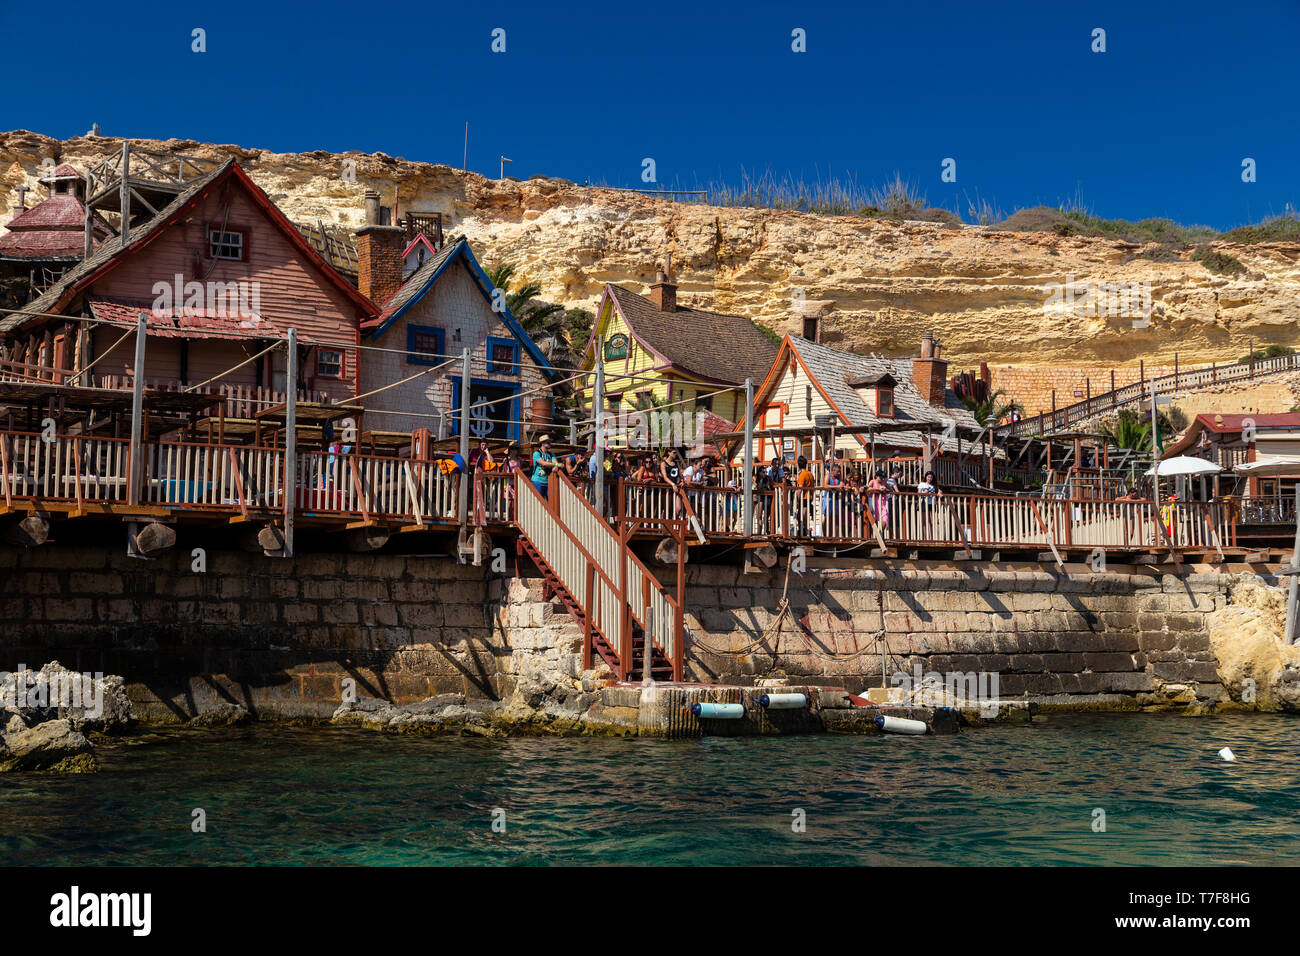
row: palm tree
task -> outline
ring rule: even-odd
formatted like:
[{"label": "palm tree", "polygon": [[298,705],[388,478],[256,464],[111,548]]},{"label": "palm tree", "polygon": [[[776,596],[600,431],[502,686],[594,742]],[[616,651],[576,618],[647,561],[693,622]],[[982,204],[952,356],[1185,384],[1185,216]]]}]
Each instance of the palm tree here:
[{"label": "palm tree", "polygon": [[970,395],[960,395],[960,401],[982,427],[993,425],[1015,412],[1023,413],[1024,407],[1022,403],[1008,400],[1004,390],[998,389],[981,398]]},{"label": "palm tree", "polygon": [[563,305],[548,303],[539,299],[541,287],[537,281],[523,281],[511,288],[516,278],[514,265],[501,264],[487,270],[487,274],[494,287],[504,292],[506,305],[549,362],[559,367],[572,367],[576,365],[574,350],[574,334],[582,330],[586,317],[591,315],[584,310],[576,309],[566,310]]},{"label": "palm tree", "polygon": [[1151,425],[1149,421],[1145,421],[1126,410],[1120,412],[1113,423],[1105,426],[1101,430],[1116,448],[1141,451],[1151,451]]}]

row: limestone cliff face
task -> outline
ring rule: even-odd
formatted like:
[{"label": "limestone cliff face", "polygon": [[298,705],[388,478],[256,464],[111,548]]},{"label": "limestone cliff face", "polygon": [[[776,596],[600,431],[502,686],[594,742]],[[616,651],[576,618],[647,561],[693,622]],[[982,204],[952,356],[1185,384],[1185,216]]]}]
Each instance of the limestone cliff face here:
[{"label": "limestone cliff face", "polygon": [[[375,154],[287,153],[182,141],[140,141],[138,146],[216,158],[235,157],[293,220],[360,225],[365,188],[375,188],[401,211],[441,211],[449,234],[466,234],[483,262],[514,262],[519,275],[541,282],[544,298],[590,308],[606,281],[641,288],[652,279],[656,262],[671,251],[682,303],[750,316],[780,331],[798,331],[800,310],[823,313],[826,340],[841,347],[900,355],[915,354],[922,330],[936,329],[954,369],[985,362],[1049,366],[1170,364],[1176,351],[1182,364],[1237,359],[1250,342],[1300,345],[1300,244],[1214,245],[1246,266],[1246,274],[1221,276],[1192,261],[1158,262],[1133,257],[1141,248],[1125,242],[1037,233],[998,233],[979,227],[947,229],[934,225],[678,203],[553,179],[499,182],[451,168]],[[36,182],[45,158],[83,168],[121,148],[118,138],[82,137],[61,141],[22,130],[0,135],[0,197],[9,205],[0,222],[10,219],[20,185],[32,186],[27,203],[45,195]],[[1106,318],[1046,307],[1057,283],[1150,283],[1152,313],[1149,327],[1135,327],[1134,316]]]}]

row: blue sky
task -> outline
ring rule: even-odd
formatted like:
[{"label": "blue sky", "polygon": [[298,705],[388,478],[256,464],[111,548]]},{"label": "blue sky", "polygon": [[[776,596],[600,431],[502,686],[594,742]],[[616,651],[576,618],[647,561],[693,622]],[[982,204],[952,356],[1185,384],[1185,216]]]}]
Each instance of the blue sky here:
[{"label": "blue sky", "polygon": [[[495,177],[501,153],[515,160],[508,173],[641,186],[642,160],[653,157],[660,186],[740,182],[742,170],[811,180],[831,175],[869,187],[900,173],[936,204],[964,212],[976,195],[1004,209],[1079,199],[1097,215],[1135,219],[1156,216],[1226,228],[1300,206],[1297,184],[1300,0],[1131,4],[1122,2],[696,3],[441,4],[247,3],[150,5],[146,17],[103,16],[104,6],[64,0],[57,15],[74,35],[89,19],[93,48],[72,43],[53,78],[42,34],[49,15],[33,7],[25,43],[5,45],[9,84],[0,129],[26,128],[61,138],[85,132],[96,121],[110,135],[189,138],[285,151],[357,149],[461,166],[465,120],[470,121],[469,168]],[[941,182],[942,160],[955,158],[957,183]],[[1242,159],[1256,160],[1257,182],[1242,183]],[[206,53],[191,52],[193,28],[206,30]],[[791,51],[793,29],[806,30],[807,53]],[[1106,30],[1106,53],[1092,53],[1092,30]],[[505,29],[506,52],[492,53],[492,30]],[[125,64],[129,82],[113,78]]]}]

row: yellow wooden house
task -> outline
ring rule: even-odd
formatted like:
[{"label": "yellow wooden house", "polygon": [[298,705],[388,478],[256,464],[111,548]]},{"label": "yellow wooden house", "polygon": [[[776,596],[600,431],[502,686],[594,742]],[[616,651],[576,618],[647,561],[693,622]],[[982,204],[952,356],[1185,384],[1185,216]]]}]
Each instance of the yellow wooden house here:
[{"label": "yellow wooden house", "polygon": [[[756,389],[767,375],[779,346],[749,318],[680,306],[676,303],[676,286],[661,269],[647,296],[607,283],[601,295],[593,330],[582,355],[582,368],[595,368],[597,343],[603,343],[606,407],[611,411],[657,404],[686,412],[704,409],[735,424],[743,419],[745,407],[743,382],[750,377]],[[589,396],[583,394],[582,407],[590,409]]]}]

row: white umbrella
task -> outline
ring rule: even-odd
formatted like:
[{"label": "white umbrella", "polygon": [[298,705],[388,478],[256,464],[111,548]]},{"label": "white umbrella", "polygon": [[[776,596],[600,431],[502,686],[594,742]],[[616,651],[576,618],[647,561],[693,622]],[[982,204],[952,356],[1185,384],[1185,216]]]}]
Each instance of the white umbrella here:
[{"label": "white umbrella", "polygon": [[1222,471],[1221,467],[1206,460],[1187,456],[1180,456],[1160,461],[1157,466],[1158,470],[1149,468],[1145,473],[1148,477],[1156,473],[1161,477],[1213,474]]},{"label": "white umbrella", "polygon": [[1258,455],[1255,461],[1238,464],[1233,467],[1234,473],[1242,475],[1300,476],[1300,457],[1285,455]]}]

